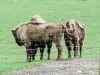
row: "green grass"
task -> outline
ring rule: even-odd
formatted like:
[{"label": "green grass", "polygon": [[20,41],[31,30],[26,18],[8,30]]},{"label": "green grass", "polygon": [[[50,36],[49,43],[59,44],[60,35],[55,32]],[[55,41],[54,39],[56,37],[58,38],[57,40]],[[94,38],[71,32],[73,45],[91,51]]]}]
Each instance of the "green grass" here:
[{"label": "green grass", "polygon": [[[86,1],[80,0],[16,0],[18,1],[10,0],[2,0],[0,3],[0,74],[2,71],[6,71],[14,69],[18,69],[26,66],[37,65],[41,64],[42,63],[46,61],[40,61],[39,58],[39,52],[36,57],[36,61],[30,62],[32,63],[27,63],[25,62],[26,58],[25,48],[24,47],[20,47],[16,44],[12,35],[11,30],[16,27],[19,23],[24,22],[30,19],[33,15],[38,14],[45,20],[48,22],[58,22],[64,24],[66,23],[66,21],[72,18],[73,18],[85,24],[86,26],[86,36],[84,44],[83,53],[83,58],[91,58],[100,56],[100,19],[100,1],[98,0],[84,0]],[[56,60],[57,54],[57,50],[55,46],[54,44],[52,48],[51,59]],[[63,57],[64,59],[67,58],[68,55],[67,50],[65,46],[64,41],[62,42],[63,50]],[[47,53],[45,51],[45,58],[47,57]]]}]

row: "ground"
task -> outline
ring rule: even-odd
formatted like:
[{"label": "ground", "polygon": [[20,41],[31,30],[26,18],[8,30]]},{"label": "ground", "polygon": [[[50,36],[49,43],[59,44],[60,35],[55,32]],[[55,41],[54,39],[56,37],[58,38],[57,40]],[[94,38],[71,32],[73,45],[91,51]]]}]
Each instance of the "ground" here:
[{"label": "ground", "polygon": [[89,58],[83,59],[85,58],[79,59],[81,58],[77,59],[72,59],[74,60],[70,59],[68,61],[68,59],[60,61],[58,61],[46,62],[39,66],[36,66],[26,67],[22,69],[12,71],[8,73],[5,74],[10,75],[99,75],[100,73],[99,74],[100,71],[99,66],[100,68],[99,61],[100,58]]}]

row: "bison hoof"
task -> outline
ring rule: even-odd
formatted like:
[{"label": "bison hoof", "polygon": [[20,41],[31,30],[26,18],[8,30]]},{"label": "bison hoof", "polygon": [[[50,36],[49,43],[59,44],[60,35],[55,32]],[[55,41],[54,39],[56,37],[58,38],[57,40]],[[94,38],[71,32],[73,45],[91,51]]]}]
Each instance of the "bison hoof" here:
[{"label": "bison hoof", "polygon": [[71,58],[71,56],[68,56],[68,58]]},{"label": "bison hoof", "polygon": [[32,58],[33,62],[35,59],[36,58]]},{"label": "bison hoof", "polygon": [[82,56],[79,57],[82,58]]},{"label": "bison hoof", "polygon": [[33,60],[31,59],[27,59],[26,62],[31,62]]},{"label": "bison hoof", "polygon": [[31,62],[31,60],[27,60],[26,62]]},{"label": "bison hoof", "polygon": [[74,58],[79,58],[76,56],[74,56]]},{"label": "bison hoof", "polygon": [[57,60],[62,60],[62,58],[57,58]]},{"label": "bison hoof", "polygon": [[50,60],[50,58],[47,58],[47,60]]},{"label": "bison hoof", "polygon": [[43,58],[40,58],[40,60],[43,60]]}]

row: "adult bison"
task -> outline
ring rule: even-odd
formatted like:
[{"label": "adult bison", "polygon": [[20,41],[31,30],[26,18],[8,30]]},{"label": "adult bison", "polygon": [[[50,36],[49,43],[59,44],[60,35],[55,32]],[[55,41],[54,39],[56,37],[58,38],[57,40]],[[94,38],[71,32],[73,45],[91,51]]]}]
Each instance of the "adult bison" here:
[{"label": "adult bison", "polygon": [[69,32],[73,33],[74,36],[72,37],[66,34],[64,34],[65,42],[68,49],[68,58],[72,58],[71,57],[72,43],[74,47],[73,46],[74,52],[74,57],[76,58],[77,55],[78,57],[78,44],[79,42],[80,50],[80,57],[82,57],[81,52],[82,52],[82,48],[85,35],[85,25],[80,23],[80,22],[77,21],[73,19],[70,19],[66,24],[66,26],[69,30]]},{"label": "adult bison", "polygon": [[[32,54],[32,51],[35,51],[30,47],[32,46],[32,42],[34,41],[38,41],[42,40],[45,41],[50,40],[54,42],[55,43],[58,50],[58,55],[57,59],[60,60],[62,59],[62,52],[61,39],[63,32],[67,34],[65,35],[71,35],[71,36],[73,35],[69,33],[66,27],[60,24],[54,23],[38,23],[34,22],[30,21],[32,22],[21,23],[23,24],[18,25],[18,27],[17,27],[13,30],[12,31],[13,34],[15,38],[17,44],[20,46],[24,45],[26,48],[27,60],[28,62],[32,61],[32,57],[34,57],[34,54]],[[41,56],[39,57],[43,57],[43,49],[39,52],[41,52]]]},{"label": "adult bison", "polygon": [[[48,59],[47,57],[48,61],[50,58],[50,54],[52,45],[52,41],[50,40],[45,41],[41,40],[37,41],[33,41],[32,44],[32,49],[37,49],[39,46],[40,50],[41,51],[45,51],[43,50],[45,47],[45,43],[47,46]],[[39,15],[35,15],[28,21],[32,21],[38,23],[46,23],[46,21],[42,19]],[[36,54],[37,52],[37,50],[35,50],[32,52]],[[32,59],[35,60],[35,56],[34,55]],[[40,60],[44,59],[42,58],[44,57],[40,57]]]}]

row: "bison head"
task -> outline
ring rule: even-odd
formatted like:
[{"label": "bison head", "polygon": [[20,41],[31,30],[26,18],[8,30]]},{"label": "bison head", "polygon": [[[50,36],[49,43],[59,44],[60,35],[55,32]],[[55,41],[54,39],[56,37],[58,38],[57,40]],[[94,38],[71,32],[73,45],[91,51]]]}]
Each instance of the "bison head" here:
[{"label": "bison head", "polygon": [[15,39],[16,43],[20,46],[24,45],[23,44],[20,39],[21,38],[18,38],[16,34],[16,30],[12,30],[12,33]]},{"label": "bison head", "polygon": [[72,31],[71,29],[66,27],[67,26],[61,25],[62,27],[62,29],[64,33],[64,35],[68,35],[72,37],[75,35],[73,34],[75,30],[73,29]]}]

